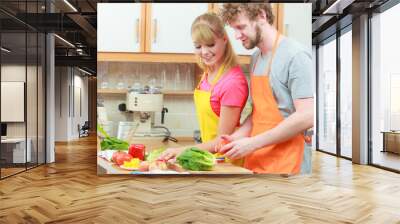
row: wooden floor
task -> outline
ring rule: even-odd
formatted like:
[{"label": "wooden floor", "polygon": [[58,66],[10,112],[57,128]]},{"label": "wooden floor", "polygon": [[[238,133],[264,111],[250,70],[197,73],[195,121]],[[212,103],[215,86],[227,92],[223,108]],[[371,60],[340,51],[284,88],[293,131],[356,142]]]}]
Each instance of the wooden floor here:
[{"label": "wooden floor", "polygon": [[5,178],[9,176],[14,175],[21,172],[26,171],[28,169],[32,169],[38,166],[36,165],[38,164],[28,164],[26,168],[24,164],[20,165],[17,166],[19,167],[11,168],[1,168],[1,178]]},{"label": "wooden floor", "polygon": [[18,173],[26,170],[25,166],[24,168],[1,168],[1,176],[2,178]]},{"label": "wooden floor", "polygon": [[96,148],[95,138],[87,138],[81,141],[57,146],[56,163],[40,167],[0,181],[0,223],[164,223],[340,223],[400,223],[400,175],[372,167],[353,165],[348,161],[321,153],[314,153],[313,172],[312,176],[287,178],[267,175],[211,177],[211,176],[177,177],[96,176]]},{"label": "wooden floor", "polygon": [[400,155],[398,154],[393,153],[389,152],[383,152],[376,150],[373,155],[373,163],[379,165],[393,169],[398,170],[400,170]]}]

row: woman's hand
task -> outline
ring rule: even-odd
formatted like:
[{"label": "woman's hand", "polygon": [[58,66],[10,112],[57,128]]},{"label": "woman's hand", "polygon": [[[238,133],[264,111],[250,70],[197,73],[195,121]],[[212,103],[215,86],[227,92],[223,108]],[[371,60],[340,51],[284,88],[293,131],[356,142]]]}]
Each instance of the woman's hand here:
[{"label": "woman's hand", "polygon": [[216,153],[220,152],[221,148],[225,145],[235,140],[230,136],[228,135],[221,135],[223,136],[219,136],[216,141],[217,141],[216,145],[215,145],[213,150],[209,152],[213,153]]},{"label": "woman's hand", "polygon": [[169,148],[164,151],[160,156],[158,159],[167,161],[172,160],[173,160],[178,156],[185,150],[185,147],[179,147],[177,148]]},{"label": "woman's hand", "polygon": [[255,143],[254,139],[250,137],[244,137],[246,138],[239,139],[227,144],[222,147],[219,151],[220,152],[230,159],[238,159],[244,157],[249,154],[255,151],[258,147]]}]

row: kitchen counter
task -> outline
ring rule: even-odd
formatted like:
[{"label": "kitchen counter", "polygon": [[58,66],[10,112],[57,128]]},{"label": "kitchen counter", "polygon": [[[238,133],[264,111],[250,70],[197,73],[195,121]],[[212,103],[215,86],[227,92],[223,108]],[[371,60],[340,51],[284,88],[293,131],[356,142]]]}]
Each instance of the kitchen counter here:
[{"label": "kitchen counter", "polygon": [[[212,171],[187,171],[183,172],[169,171],[145,172],[131,171],[120,168],[116,165],[98,156],[97,157],[97,173],[101,175],[102,174],[187,174],[235,174],[252,174],[253,172],[249,170],[242,167],[236,166],[229,163],[217,163]],[[146,147],[146,151],[150,151],[157,148],[166,147],[166,148],[170,147],[189,146],[195,143],[191,141],[184,141],[176,143],[171,141],[164,143],[162,142],[162,138],[136,138],[130,143],[140,144],[144,144]],[[100,148],[100,141],[98,141],[98,151]]]}]

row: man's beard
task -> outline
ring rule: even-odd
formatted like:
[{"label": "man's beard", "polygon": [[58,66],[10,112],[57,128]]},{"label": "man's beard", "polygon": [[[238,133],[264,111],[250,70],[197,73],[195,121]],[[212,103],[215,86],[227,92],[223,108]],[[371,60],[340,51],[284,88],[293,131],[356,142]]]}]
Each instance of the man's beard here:
[{"label": "man's beard", "polygon": [[250,39],[249,37],[249,43],[243,46],[247,49],[252,49],[254,48],[260,43],[261,39],[261,28],[260,30],[259,26],[256,26],[255,28],[256,34],[254,39]]}]

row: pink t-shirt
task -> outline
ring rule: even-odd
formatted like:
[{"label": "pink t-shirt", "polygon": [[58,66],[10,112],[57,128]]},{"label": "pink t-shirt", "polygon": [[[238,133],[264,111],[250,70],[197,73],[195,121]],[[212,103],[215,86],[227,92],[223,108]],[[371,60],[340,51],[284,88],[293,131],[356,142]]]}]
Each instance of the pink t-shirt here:
[{"label": "pink t-shirt", "polygon": [[[223,75],[217,83],[216,83],[212,92],[210,102],[212,110],[214,111],[216,115],[220,116],[221,106],[228,106],[239,107],[243,109],[246,103],[248,95],[248,85],[247,80],[240,66],[239,65],[230,69],[227,73]],[[209,91],[211,88],[211,86],[206,77],[205,77],[199,86],[200,90]]]}]

